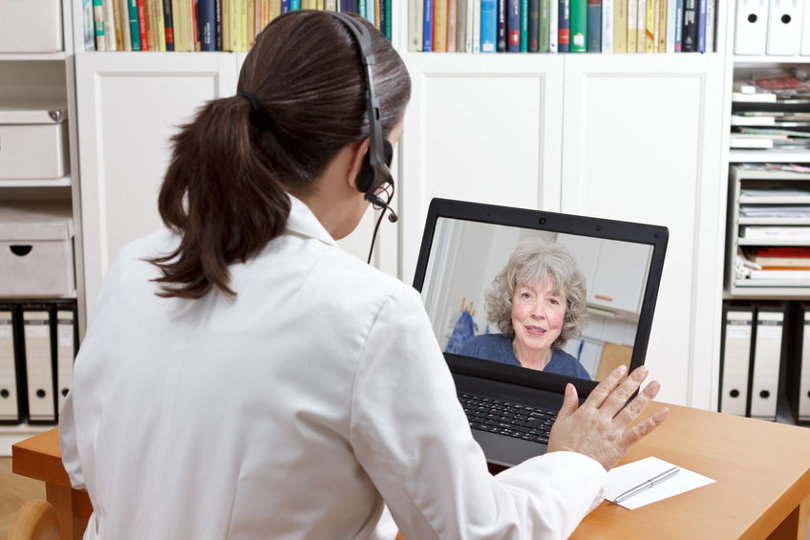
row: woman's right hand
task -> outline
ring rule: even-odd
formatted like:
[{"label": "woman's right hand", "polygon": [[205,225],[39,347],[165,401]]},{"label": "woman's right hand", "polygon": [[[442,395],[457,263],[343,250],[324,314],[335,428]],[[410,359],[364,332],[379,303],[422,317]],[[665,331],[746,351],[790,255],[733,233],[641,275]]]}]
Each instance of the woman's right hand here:
[{"label": "woman's right hand", "polygon": [[628,430],[628,427],[643,411],[660,390],[658,381],[652,381],[629,403],[625,406],[628,399],[641,385],[648,373],[646,367],[642,366],[636,369],[622,382],[627,367],[622,365],[617,368],[594,389],[582,405],[578,406],[577,391],[571,383],[566,386],[564,402],[552,428],[547,451],[571,451],[581,453],[597,460],[608,471],[626,454],[630,447],[652,431],[663,422],[669,412],[667,408],[660,409],[648,418]]}]

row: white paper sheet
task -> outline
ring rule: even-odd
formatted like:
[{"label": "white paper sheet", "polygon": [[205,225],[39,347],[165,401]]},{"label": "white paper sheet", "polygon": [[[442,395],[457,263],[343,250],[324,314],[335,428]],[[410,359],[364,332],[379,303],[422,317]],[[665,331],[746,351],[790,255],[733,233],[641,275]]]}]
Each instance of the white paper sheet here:
[{"label": "white paper sheet", "polygon": [[[681,467],[678,473],[658,484],[618,503],[619,505],[632,510],[715,482],[715,480]],[[608,473],[608,480],[605,495],[606,500],[613,501],[620,494],[667,470],[676,465],[654,457],[649,457],[611,469]]]}]

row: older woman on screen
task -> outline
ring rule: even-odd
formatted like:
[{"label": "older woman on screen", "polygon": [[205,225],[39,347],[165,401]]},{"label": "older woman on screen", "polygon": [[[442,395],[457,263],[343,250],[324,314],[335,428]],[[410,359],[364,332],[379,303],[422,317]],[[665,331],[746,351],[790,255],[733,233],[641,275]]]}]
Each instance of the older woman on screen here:
[{"label": "older woman on screen", "polygon": [[585,320],[586,306],[585,280],[577,268],[575,260],[562,245],[546,243],[538,238],[522,241],[512,254],[505,268],[494,278],[492,287],[486,294],[487,310],[490,321],[497,325],[502,334],[486,334],[473,337],[460,349],[460,354],[528,368],[591,380],[589,374],[575,358],[562,350],[568,340],[579,336]]}]

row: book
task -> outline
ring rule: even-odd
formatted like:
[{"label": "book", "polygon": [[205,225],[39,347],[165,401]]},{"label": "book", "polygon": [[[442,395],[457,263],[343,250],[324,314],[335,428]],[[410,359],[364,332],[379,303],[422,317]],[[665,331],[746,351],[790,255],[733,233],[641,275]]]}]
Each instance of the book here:
[{"label": "book", "polygon": [[104,23],[104,34],[106,50],[111,51],[117,50],[117,42],[115,32],[115,23],[114,0],[102,0]]},{"label": "book", "polygon": [[[540,0],[529,0],[528,27],[528,52],[539,52],[540,24]],[[546,19],[546,26],[547,24],[547,17]]]},{"label": "book", "polygon": [[656,34],[657,18],[657,12],[656,5],[659,0],[646,0],[645,38],[644,53],[656,53],[657,36]]},{"label": "book", "polygon": [[637,0],[637,14],[636,16],[637,32],[636,53],[646,53],[646,5],[648,0]]},{"label": "book", "polygon": [[[229,50],[230,44],[230,4],[232,0],[221,0],[221,11],[222,27],[221,32],[222,46],[222,50],[226,51]],[[279,10],[281,10],[281,0],[277,0],[279,4]]]},{"label": "book", "polygon": [[[480,0],[481,5],[480,32],[480,52],[485,53],[497,52],[497,9],[495,0]],[[426,3],[432,0],[425,0]]]},{"label": "book", "polygon": [[677,4],[676,0],[667,0],[666,15],[665,52],[670,53],[675,52],[675,26],[676,10]]},{"label": "book", "polygon": [[131,51],[132,49],[131,30],[129,14],[129,0],[117,0],[119,4],[119,9],[121,16],[121,37],[123,49],[125,51]]},{"label": "book", "polygon": [[702,53],[706,51],[706,12],[707,4],[706,0],[698,0],[697,23],[697,51]]},{"label": "book", "polygon": [[156,12],[156,38],[159,51],[167,51],[165,25],[165,20],[164,16],[165,14],[164,3],[170,3],[170,0],[155,0],[156,4],[155,8]]},{"label": "book", "polygon": [[683,12],[684,0],[673,0],[675,4],[674,35],[674,52],[682,52],[682,41],[683,19]]},{"label": "book", "polygon": [[763,270],[798,269],[810,270],[810,248],[806,247],[760,247],[762,248],[746,249],[744,252],[745,257],[752,262],[759,265]]},{"label": "book", "polygon": [[191,5],[187,0],[172,0],[173,35],[174,47],[175,51],[186,52],[191,51],[191,29],[190,31],[191,17],[190,13]]},{"label": "book", "polygon": [[433,35],[432,52],[447,52],[447,10],[448,0],[433,0]]},{"label": "book", "polygon": [[[507,43],[508,41],[509,14],[510,7],[509,0],[496,0],[497,14],[497,52],[508,52],[508,47]],[[519,6],[519,0],[511,0],[518,3]]]},{"label": "book", "polygon": [[[243,44],[246,50],[250,50],[255,42],[256,30],[256,25],[255,21],[256,17],[256,0],[246,0],[246,10],[244,23],[245,41]],[[201,34],[202,33],[203,27],[200,21],[198,24]],[[202,47],[202,42],[205,36],[204,35],[199,38]],[[212,40],[212,44],[215,48],[215,36]],[[212,22],[212,31],[214,25]]]},{"label": "book", "polygon": [[456,10],[456,52],[471,52],[466,49],[467,15],[468,4],[469,4],[468,0],[458,0]]},{"label": "book", "polygon": [[507,5],[506,19],[507,39],[507,52],[520,52],[520,31],[521,19],[520,0],[508,0]]},{"label": "book", "polygon": [[627,0],[614,0],[614,44],[613,51],[617,53],[624,53],[628,52],[628,4]]},{"label": "book", "polygon": [[716,0],[706,0],[706,11],[705,52],[715,52],[715,37],[716,17],[715,13],[716,7]]},{"label": "book", "polygon": [[528,52],[528,35],[529,13],[529,8],[528,6],[529,0],[521,0],[520,5],[520,43],[519,48],[520,52]]},{"label": "book", "polygon": [[771,138],[762,137],[739,133],[732,133],[729,138],[730,148],[735,149],[764,149],[773,148],[773,142]]},{"label": "book", "polygon": [[82,0],[82,14],[83,26],[84,48],[85,51],[92,51],[96,50],[95,39],[95,28],[93,0]]},{"label": "book", "polygon": [[174,51],[173,11],[172,0],[162,0],[164,28],[164,38],[166,47],[166,51]]},{"label": "book", "polygon": [[200,33],[200,45],[202,51],[216,51],[215,11],[214,0],[199,0],[198,5],[198,26]]},{"label": "book", "polygon": [[[229,0],[228,8],[229,8],[228,18],[229,30],[229,39],[230,41],[228,46],[230,51],[241,51],[241,42],[242,38],[240,8],[241,0]],[[287,9],[292,10],[292,6],[290,2]]]},{"label": "book", "polygon": [[558,52],[562,53],[566,53],[570,51],[570,39],[571,35],[570,24],[571,20],[570,19],[570,0],[559,0],[558,9]]},{"label": "book", "polygon": [[684,4],[682,32],[682,52],[697,52],[697,47],[698,30],[697,25],[697,0],[684,0]]},{"label": "book", "polygon": [[588,16],[588,0],[570,0],[570,42],[569,49],[571,53],[587,52]]},{"label": "book", "polygon": [[[446,52],[456,52],[457,22],[458,0],[447,0],[447,29]],[[384,26],[383,17],[380,17],[381,25]]]},{"label": "book", "polygon": [[635,53],[637,49],[638,26],[637,21],[637,8],[638,0],[628,0],[626,13],[627,19],[627,53]]},{"label": "book", "polygon": [[94,30],[96,50],[101,51],[107,50],[104,22],[104,13],[102,0],[93,0]]},{"label": "book", "polygon": [[146,51],[150,50],[150,43],[148,39],[146,24],[145,3],[144,5],[145,0],[137,0],[139,33],[140,36],[141,50]]},{"label": "book", "polygon": [[424,0],[423,5],[423,35],[422,52],[432,52],[433,48],[433,0]]},{"label": "book", "polygon": [[602,16],[603,0],[587,0],[587,52],[597,53],[602,51]]},{"label": "book", "polygon": [[108,0],[112,4],[114,19],[115,41],[115,50],[122,51],[126,50],[123,41],[123,25],[121,8],[121,4],[120,0]]},{"label": "book", "polygon": [[559,34],[558,28],[559,26],[559,4],[558,0],[549,0],[549,53],[557,53],[559,45],[558,46]]},{"label": "book", "polygon": [[419,0],[408,0],[408,51],[422,51],[423,13],[423,2]]},{"label": "book", "polygon": [[470,37],[468,33],[468,40],[472,40],[472,47],[474,53],[482,52],[481,45],[482,47],[482,41],[481,37],[482,33],[482,0],[472,0],[473,4],[472,15],[473,31]]},{"label": "book", "polygon": [[667,53],[667,28],[668,6],[668,0],[657,0],[658,4],[658,24],[656,33],[657,39],[656,51],[659,53]]},{"label": "book", "polygon": [[132,51],[140,51],[141,49],[140,32],[138,10],[138,0],[127,0],[130,32],[131,48]]},{"label": "book", "polygon": [[147,38],[147,50],[153,51],[157,51],[158,47],[156,39],[155,24],[155,0],[144,0],[144,22]]},{"label": "book", "polygon": [[544,53],[548,53],[550,44],[549,40],[550,20],[550,0],[538,0],[538,37],[537,52]]},{"label": "book", "polygon": [[804,226],[743,226],[741,230],[740,238],[748,240],[776,240],[780,241],[793,240],[810,241],[810,227]]},{"label": "book", "polygon": [[601,19],[602,19],[601,32],[602,37],[601,46],[601,53],[612,53],[614,50],[614,19],[615,15],[614,0],[602,0]]}]

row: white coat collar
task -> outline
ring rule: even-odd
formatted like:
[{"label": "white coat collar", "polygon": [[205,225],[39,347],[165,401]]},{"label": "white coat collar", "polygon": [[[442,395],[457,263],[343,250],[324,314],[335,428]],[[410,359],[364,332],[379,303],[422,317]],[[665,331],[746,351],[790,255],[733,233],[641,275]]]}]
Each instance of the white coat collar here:
[{"label": "white coat collar", "polygon": [[337,243],[324,227],[311,210],[303,201],[288,193],[288,196],[291,202],[291,208],[287,223],[287,232],[297,234],[314,238],[330,245],[337,245]]}]

